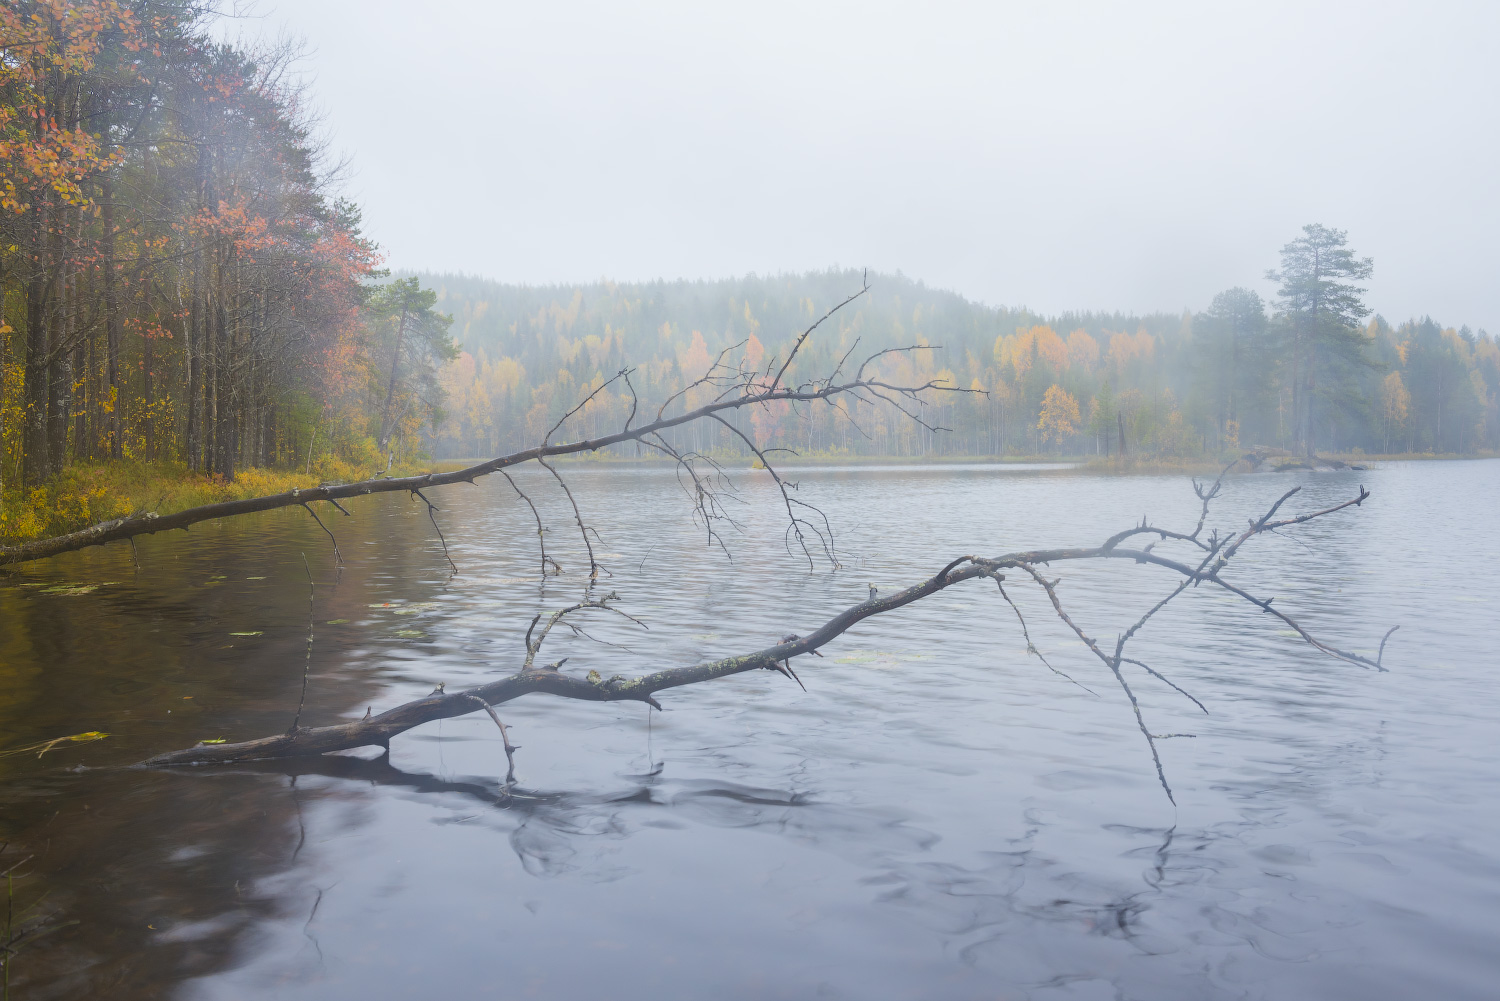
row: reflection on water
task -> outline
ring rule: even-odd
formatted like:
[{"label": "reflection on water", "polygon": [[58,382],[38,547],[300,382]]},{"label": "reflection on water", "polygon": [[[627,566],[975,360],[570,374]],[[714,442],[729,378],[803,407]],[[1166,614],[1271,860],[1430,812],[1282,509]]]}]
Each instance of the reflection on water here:
[{"label": "reflection on water", "polygon": [[[1194,592],[1152,622],[1138,652],[1209,705],[1209,717],[1164,685],[1136,684],[1154,732],[1196,735],[1161,742],[1179,809],[1163,797],[1127,706],[1076,641],[1048,619],[1041,595],[1020,593],[1039,648],[1100,695],[1069,685],[1026,654],[1010,612],[978,584],[863,625],[799,669],[809,693],[768,671],[665,694],[666,712],[534,698],[502,708],[517,745],[520,786],[507,794],[499,734],[483,714],[424,727],[397,739],[389,753],[150,773],[118,766],[202,739],[253,737],[289,726],[301,686],[307,619],[306,553],[318,582],[307,722],[324,723],[516,667],[530,617],[578,597],[587,565],[563,497],[534,479],[564,576],[539,585],[529,515],[498,483],[446,491],[442,516],[461,575],[451,576],[422,507],[393,497],[369,500],[336,525],[347,564],[338,572],[318,527],[288,511],[141,543],[139,571],[123,549],[79,554],[0,577],[0,750],[91,729],[110,737],[33,756],[0,757],[0,868],[28,855],[15,899],[73,924],[27,946],[13,968],[16,998],[718,997],[981,998],[1482,998],[1500,972],[1491,941],[1500,893],[1495,736],[1500,700],[1489,677],[1500,614],[1500,462],[1417,464],[1307,477],[1302,504],[1320,507],[1366,483],[1376,494],[1363,509],[1257,544],[1239,574],[1346,646],[1371,651],[1388,625],[1401,623],[1380,676],[1318,656],[1263,617],[1216,594]],[[582,468],[572,476],[626,609],[648,621],[650,633],[601,617],[588,628],[603,644],[555,634],[547,650],[579,672],[626,673],[747,649],[812,625],[876,587],[898,588],[961,553],[1094,541],[1141,518],[1192,525],[1197,505],[1183,477],[1108,478],[991,466],[797,469],[803,496],[823,504],[840,533],[846,569],[809,575],[786,551],[771,492],[747,474],[733,563],[704,547],[670,471]],[[1093,633],[1111,636],[1169,585],[1150,568],[1061,568],[1063,597]],[[1232,480],[1211,523],[1233,528],[1293,480],[1256,475]]]}]

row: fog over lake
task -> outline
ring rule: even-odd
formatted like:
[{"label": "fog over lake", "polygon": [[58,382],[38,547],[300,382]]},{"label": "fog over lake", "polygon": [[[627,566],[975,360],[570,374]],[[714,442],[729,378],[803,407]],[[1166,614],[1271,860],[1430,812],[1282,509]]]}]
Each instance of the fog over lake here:
[{"label": "fog over lake", "polygon": [[1500,84],[1491,59],[1500,13],[1493,3],[1057,3],[759,3],[751,5],[454,2],[431,5],[418,17],[391,0],[265,0],[255,17],[221,24],[224,35],[304,37],[313,53],[303,66],[336,148],[352,157],[349,187],[394,266],[533,283],[725,277],[859,266],[905,274],[993,305],[1142,312],[1202,309],[1219,289],[1258,281],[1290,233],[1309,221],[1339,228],[1377,261],[1370,306],[1393,323],[1430,314],[1441,323],[1500,332],[1495,241],[1500,209],[1490,166],[1500,154]]},{"label": "fog over lake", "polygon": [[686,2],[4,0],[0,14],[0,1001],[378,1001],[392,999],[1010,1001],[1487,1001],[1500,994],[1500,687],[1500,250],[1499,3],[1465,2]]},{"label": "fog over lake", "polygon": [[[1372,500],[1294,534],[1257,539],[1230,577],[1264,591],[1337,644],[1369,653],[1396,623],[1381,675],[1319,655],[1257,610],[1202,588],[1150,623],[1136,654],[1203,701],[1210,714],[1147,676],[1131,677],[1153,733],[1194,735],[1158,741],[1178,805],[1167,802],[1121,691],[1030,589],[1012,585],[1038,648],[1075,686],[1028,654],[1014,617],[985,580],[865,623],[796,668],[809,691],[766,671],[661,694],[665,713],[533,696],[501,707],[517,751],[519,787],[506,799],[500,736],[483,713],[429,725],[393,741],[388,761],[340,757],[163,772],[103,769],[199,739],[283,730],[297,702],[308,614],[304,551],[319,584],[308,720],[314,725],[389,707],[433,688],[473,685],[516,663],[530,616],[576,597],[565,577],[538,591],[530,514],[499,479],[449,494],[444,526],[463,572],[452,577],[419,503],[370,501],[338,527],[346,564],[339,574],[315,524],[277,513],[140,544],[141,574],[118,552],[73,556],[0,583],[0,654],[29,680],[0,712],[5,730],[35,740],[82,716],[114,736],[68,754],[94,768],[73,772],[8,758],[3,811],[13,835],[51,845],[36,865],[55,905],[87,918],[70,939],[37,942],[17,965],[25,997],[335,998],[518,994],[546,997],[1154,998],[1487,999],[1499,969],[1490,938],[1500,867],[1493,831],[1500,766],[1492,752],[1500,706],[1489,678],[1500,612],[1500,535],[1469,496],[1500,490],[1500,461],[1395,464],[1362,473],[1232,477],[1210,525],[1233,527],[1298,483],[1297,511],[1326,506],[1366,483]],[[787,556],[769,487],[747,479],[747,534],[731,539],[734,563],[703,545],[670,469],[572,470],[569,478],[599,530],[621,604],[651,628],[590,618],[598,643],[558,636],[550,656],[572,657],[565,670],[634,673],[756,647],[864,598],[868,583],[888,591],[932,572],[951,555],[1100,539],[1140,518],[1190,528],[1199,507],[1184,476],[1100,476],[996,466],[801,469],[802,495],[824,505],[841,531],[845,569],[809,575]],[[1111,637],[1172,584],[1162,570],[1057,566],[1062,594],[1090,632]],[[522,478],[551,524],[566,524],[566,499],[534,475]],[[33,585],[86,579],[118,581],[83,595]],[[559,535],[554,554],[575,569],[584,554]]]}]

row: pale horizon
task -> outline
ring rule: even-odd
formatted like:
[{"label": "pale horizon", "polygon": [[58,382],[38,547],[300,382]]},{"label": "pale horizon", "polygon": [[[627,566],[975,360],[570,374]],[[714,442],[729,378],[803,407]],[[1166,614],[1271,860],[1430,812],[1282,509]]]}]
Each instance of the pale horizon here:
[{"label": "pale horizon", "polygon": [[299,35],[308,43],[311,96],[353,169],[343,189],[364,207],[367,231],[397,270],[459,272],[528,285],[718,278],[822,270],[834,264],[902,274],[991,306],[1140,313],[1202,310],[1217,291],[1239,285],[1272,295],[1264,273],[1307,222],[1348,230],[1350,245],[1376,262],[1367,304],[1392,323],[1429,315],[1445,326],[1500,330],[1500,297],[1489,280],[1500,261],[1488,237],[1500,220],[1488,175],[1500,145],[1492,109],[1500,92],[1487,57],[1500,15],[1490,4],[1243,5],[1211,11],[1180,3],[1130,10],[1087,4],[1039,10],[946,4],[909,19],[899,6],[759,5],[752,9],[572,4],[546,6],[441,4],[414,21],[388,0],[263,3],[254,17],[225,21],[226,35]]}]

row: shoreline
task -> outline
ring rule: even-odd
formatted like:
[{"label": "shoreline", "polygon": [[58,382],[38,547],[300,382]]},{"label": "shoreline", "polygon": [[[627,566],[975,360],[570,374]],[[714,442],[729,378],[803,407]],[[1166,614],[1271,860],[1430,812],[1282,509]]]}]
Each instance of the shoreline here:
[{"label": "shoreline", "polygon": [[[846,456],[781,456],[773,460],[777,469],[854,468],[985,467],[1016,467],[1016,472],[1055,475],[1151,475],[1218,476],[1226,466],[1247,453],[1227,453],[1221,457],[1167,458],[1129,456],[1125,461],[1094,456]],[[1479,461],[1500,458],[1500,453],[1458,454],[1404,453],[1374,455],[1354,453],[1319,453],[1320,459],[1341,461],[1356,471],[1377,464],[1414,461],[1461,460]],[[628,457],[588,455],[556,458],[554,464],[576,468],[592,466],[669,469],[677,466],[673,460],[656,457]],[[725,469],[748,472],[765,468],[751,456],[714,456],[713,460]],[[481,462],[483,458],[434,460],[431,470],[445,472]]]}]

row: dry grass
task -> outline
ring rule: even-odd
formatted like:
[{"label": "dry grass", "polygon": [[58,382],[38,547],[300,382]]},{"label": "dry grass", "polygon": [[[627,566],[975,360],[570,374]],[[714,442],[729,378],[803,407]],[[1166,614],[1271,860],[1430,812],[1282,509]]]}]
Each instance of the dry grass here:
[{"label": "dry grass", "polygon": [[[326,482],[345,482],[366,478],[380,471],[352,464],[330,456],[316,461],[311,471],[250,468],[239,471],[232,483],[219,477],[189,472],[182,462],[91,463],[74,465],[45,484],[31,489],[7,490],[0,502],[0,538],[11,543],[61,534],[125,515],[150,511],[164,515],[192,507],[316,486]],[[392,475],[403,475],[423,470],[414,465],[409,468],[392,468]]]}]

